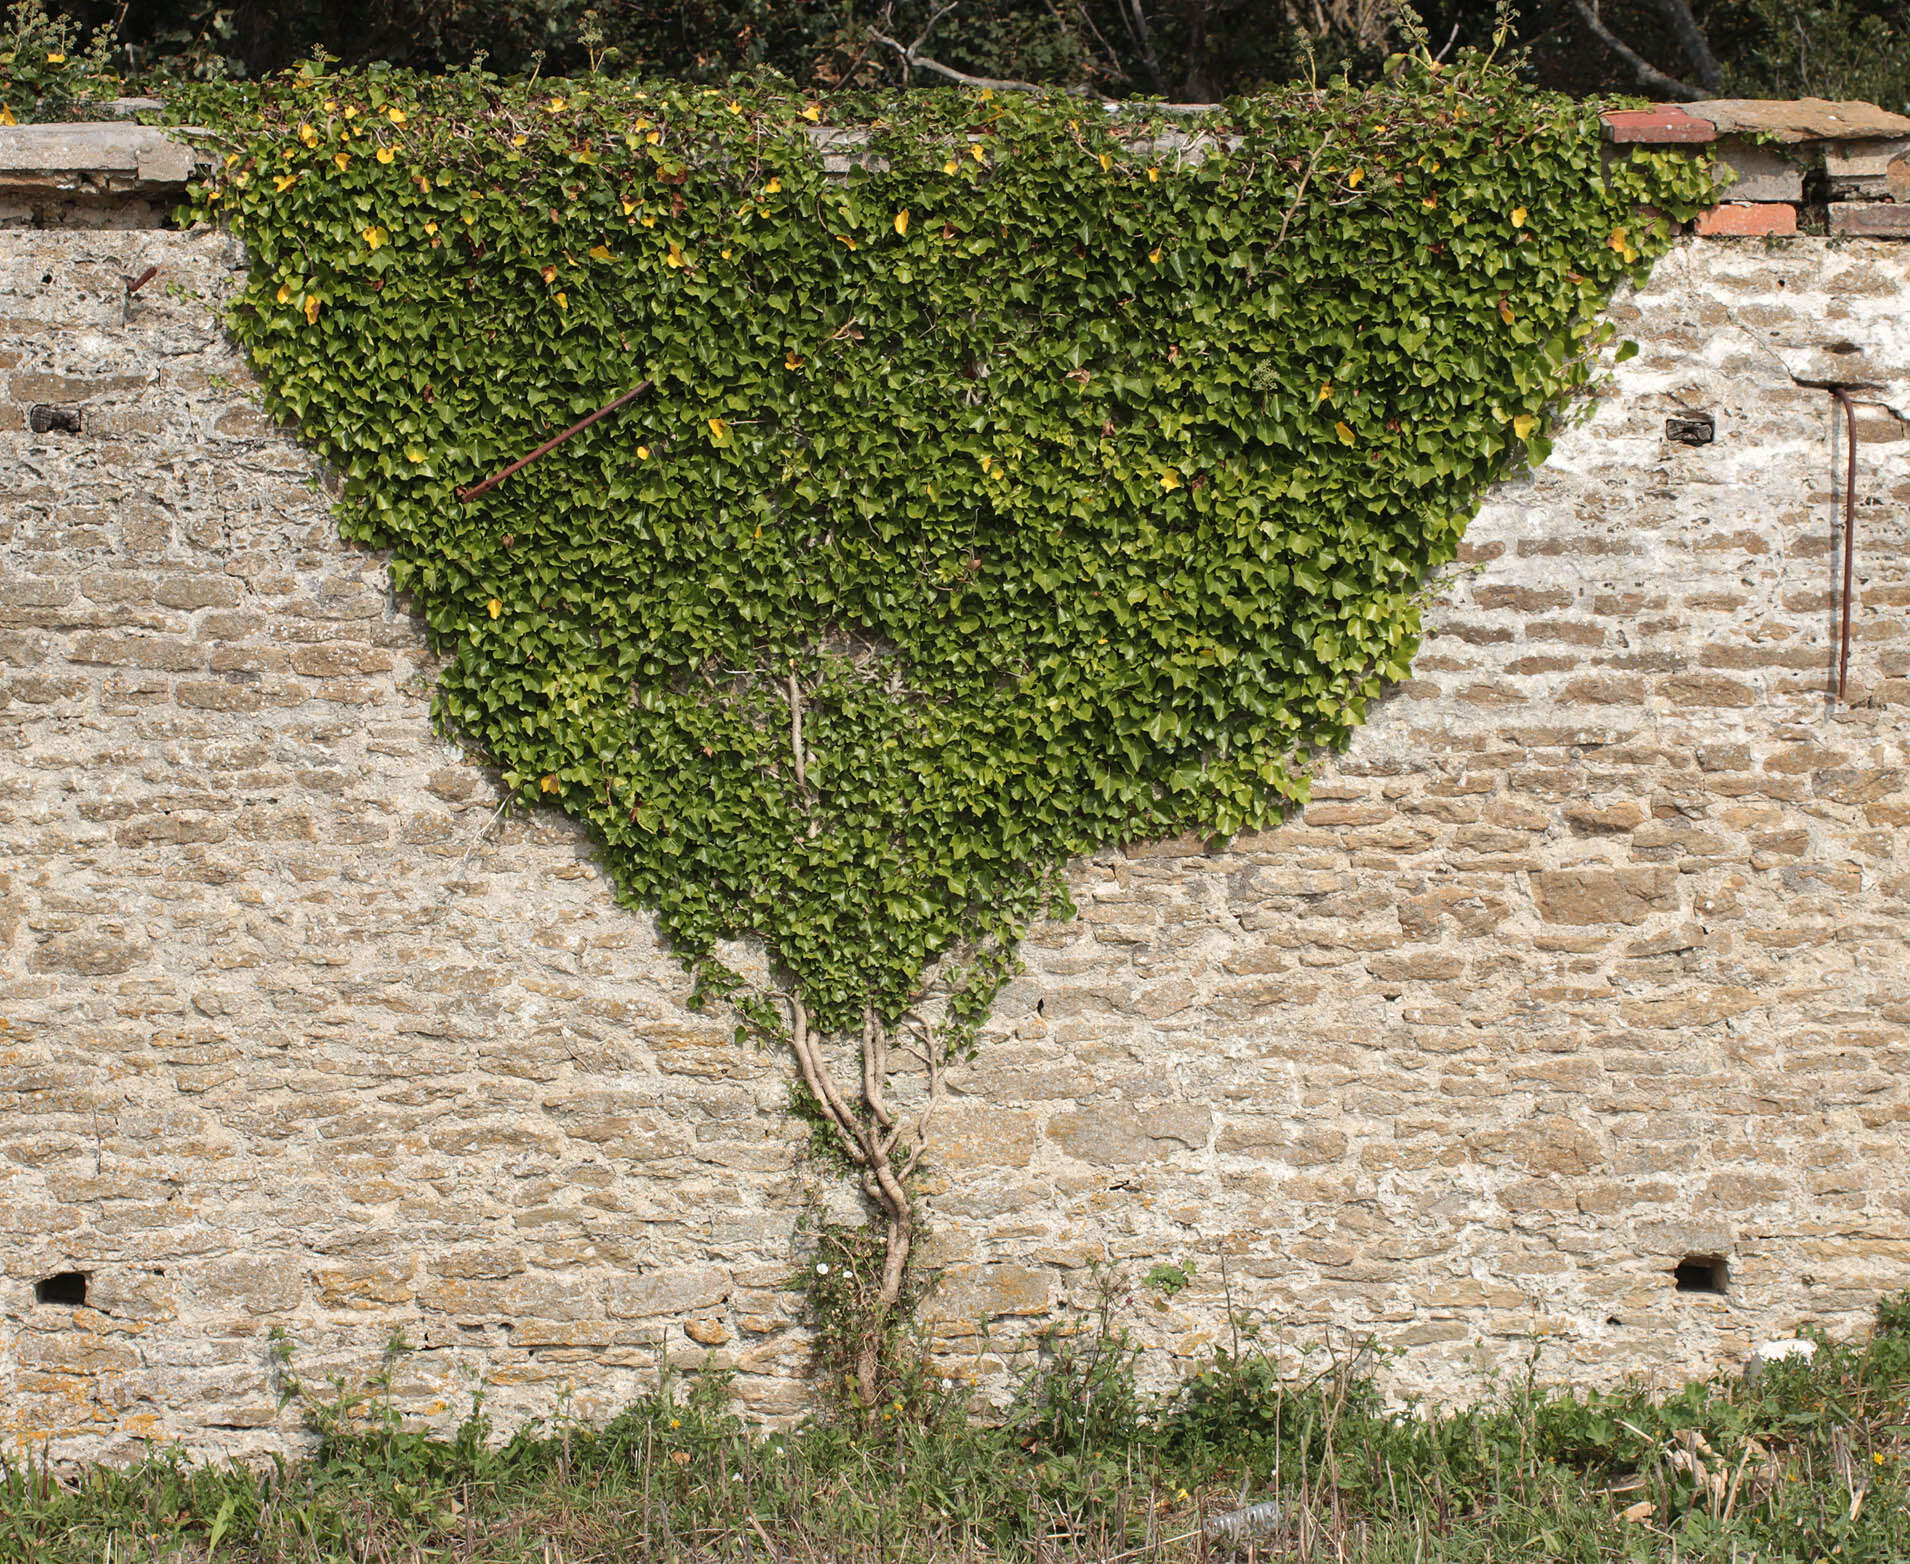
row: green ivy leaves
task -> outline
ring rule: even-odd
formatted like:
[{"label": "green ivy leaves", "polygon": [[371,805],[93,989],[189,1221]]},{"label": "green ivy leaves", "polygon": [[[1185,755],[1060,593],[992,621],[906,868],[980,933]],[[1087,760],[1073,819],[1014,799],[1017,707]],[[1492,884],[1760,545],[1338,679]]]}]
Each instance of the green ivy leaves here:
[{"label": "green ivy leaves", "polygon": [[[686,960],[708,962],[719,939],[759,935],[824,1028],[903,1011],[938,958],[984,950],[958,1014],[978,1022],[1016,937],[1071,854],[1186,830],[1222,837],[1267,823],[1304,795],[1308,755],[1343,742],[1418,645],[1417,586],[1452,554],[1485,486],[1521,461],[1543,461],[1555,411],[1592,373],[1602,301],[1667,244],[1665,222],[1704,203],[1709,173],[1676,155],[1603,165],[1595,115],[1475,63],[1437,73],[1412,65],[1373,89],[1295,93],[1192,119],[1055,100],[937,92],[832,111],[777,91],[306,75],[180,105],[245,142],[196,202],[247,239],[254,271],[233,319],[278,406],[346,473],[345,530],[383,547],[450,658],[437,703],[443,724],[483,746],[514,790],[590,822],[624,900],[655,910]],[[652,391],[467,506],[456,495],[644,377]]]}]

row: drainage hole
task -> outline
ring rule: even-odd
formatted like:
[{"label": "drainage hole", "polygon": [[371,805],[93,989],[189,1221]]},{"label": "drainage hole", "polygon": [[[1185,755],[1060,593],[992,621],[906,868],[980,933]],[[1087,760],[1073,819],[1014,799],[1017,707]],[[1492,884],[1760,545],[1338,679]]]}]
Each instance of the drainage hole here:
[{"label": "drainage hole", "polygon": [[1721,1256],[1688,1256],[1677,1264],[1673,1272],[1676,1291],[1683,1293],[1701,1293],[1722,1295],[1728,1292],[1729,1274],[1727,1261]]},{"label": "drainage hole", "polygon": [[55,1274],[35,1283],[35,1298],[38,1303],[71,1306],[85,1305],[89,1278],[87,1273],[74,1271]]}]

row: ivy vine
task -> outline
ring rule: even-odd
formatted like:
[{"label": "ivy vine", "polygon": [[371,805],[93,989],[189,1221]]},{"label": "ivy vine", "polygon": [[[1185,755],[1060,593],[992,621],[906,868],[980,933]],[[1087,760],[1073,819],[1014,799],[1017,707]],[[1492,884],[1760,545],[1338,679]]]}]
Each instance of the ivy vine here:
[{"label": "ivy vine", "polygon": [[[1073,99],[924,91],[899,102],[812,101],[767,81],[721,91],[666,85],[327,74],[321,62],[259,88],[203,90],[174,106],[221,136],[219,166],[192,201],[245,238],[252,272],[231,320],[280,411],[342,472],[345,534],[382,548],[446,656],[436,714],[495,761],[513,794],[588,822],[623,903],[653,911],[681,959],[758,1034],[794,1050],[805,1110],[869,1196],[885,1236],[878,1316],[903,1298],[925,1129],[887,1100],[894,1055],[917,1055],[930,1079],[973,1038],[1031,917],[1066,905],[1058,874],[1076,854],[1186,832],[1226,838],[1304,801],[1309,757],[1342,744],[1417,649],[1421,585],[1452,556],[1487,484],[1548,452],[1548,429],[1597,369],[1601,306],[1711,194],[1708,167],[1676,152],[1605,159],[1594,107],[1532,93],[1487,59],[1452,66],[1404,59],[1375,87],[1303,89],[1191,116]],[[468,503],[461,491],[642,382],[630,404]],[[767,953],[754,977],[723,955],[740,939]],[[856,1368],[869,1403],[884,1371],[873,1345]]]}]

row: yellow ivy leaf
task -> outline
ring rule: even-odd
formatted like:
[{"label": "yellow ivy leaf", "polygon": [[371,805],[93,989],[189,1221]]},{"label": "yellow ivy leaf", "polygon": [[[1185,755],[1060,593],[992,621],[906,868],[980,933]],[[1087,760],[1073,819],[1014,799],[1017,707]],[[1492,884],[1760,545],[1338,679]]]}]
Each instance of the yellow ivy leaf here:
[{"label": "yellow ivy leaf", "polygon": [[910,215],[909,210],[905,209],[896,214],[893,220],[894,231],[899,235],[905,236],[908,230]]},{"label": "yellow ivy leaf", "polygon": [[1103,172],[1107,172],[1111,170],[1111,159],[1109,155],[1102,152],[1099,156],[1099,162]]},{"label": "yellow ivy leaf", "polygon": [[303,307],[305,316],[309,324],[315,323],[321,309],[321,302],[316,295],[306,295],[303,300]]},{"label": "yellow ivy leaf", "polygon": [[554,283],[557,274],[554,265],[546,265],[541,271],[542,280],[548,285]]},{"label": "yellow ivy leaf", "polygon": [[821,115],[821,109],[819,104],[811,102],[802,111],[802,117],[812,123],[819,122]]},{"label": "yellow ivy leaf", "polygon": [[1421,206],[1429,210],[1437,207],[1437,198],[1433,196],[1422,198]]},{"label": "yellow ivy leaf", "polygon": [[1351,427],[1343,421],[1336,421],[1335,431],[1341,443],[1349,446],[1356,443],[1356,436]]},{"label": "yellow ivy leaf", "polygon": [[227,155],[224,161],[224,166],[228,169],[232,168],[239,160],[239,153],[232,153]]},{"label": "yellow ivy leaf", "polygon": [[513,135],[511,142],[513,147],[520,148],[526,144],[527,138],[524,134]]},{"label": "yellow ivy leaf", "polygon": [[394,160],[395,152],[390,147],[380,147],[376,154],[376,158],[379,163],[388,165]]},{"label": "yellow ivy leaf", "polygon": [[434,221],[428,221],[424,226],[424,231],[429,235],[435,235],[439,230],[439,225]]},{"label": "yellow ivy leaf", "polygon": [[1160,478],[1160,484],[1164,491],[1171,491],[1181,487],[1182,481],[1177,471],[1169,468]]},{"label": "yellow ivy leaf", "polygon": [[394,126],[403,126],[407,121],[407,116],[404,110],[395,106],[387,109],[387,114],[390,121]]},{"label": "yellow ivy leaf", "polygon": [[854,237],[843,235],[834,236],[850,250],[854,251],[860,248]]},{"label": "yellow ivy leaf", "polygon": [[792,349],[787,353],[785,361],[785,368],[791,371],[800,370],[806,361]]},{"label": "yellow ivy leaf", "polygon": [[298,139],[308,148],[315,147],[319,139],[318,132],[308,123],[302,123],[298,128],[296,134]]},{"label": "yellow ivy leaf", "polygon": [[1526,207],[1521,206],[1514,208],[1511,214],[1511,220],[1515,227],[1524,227],[1528,215]]},{"label": "yellow ivy leaf", "polygon": [[743,107],[740,102],[732,101],[726,105],[729,112],[735,115],[740,115],[743,111]]},{"label": "yellow ivy leaf", "polygon": [[276,300],[279,304],[284,304],[290,301],[291,289],[289,284],[282,284],[277,291]]},{"label": "yellow ivy leaf", "polygon": [[556,293],[555,298],[560,309],[567,310],[568,307],[567,294],[561,290]]},{"label": "yellow ivy leaf", "polygon": [[65,63],[66,59],[66,55],[62,52],[49,52],[46,56],[46,63],[55,65]]},{"label": "yellow ivy leaf", "polygon": [[765,187],[765,193],[770,194],[780,193],[783,187],[779,176],[771,178]]},{"label": "yellow ivy leaf", "polygon": [[1509,326],[1514,323],[1515,319],[1514,311],[1507,300],[1501,299],[1498,304],[1498,311],[1504,323]]},{"label": "yellow ivy leaf", "polygon": [[562,112],[566,106],[566,100],[560,96],[553,96],[546,106],[547,112],[553,114]]},{"label": "yellow ivy leaf", "polygon": [[1356,188],[1362,183],[1364,176],[1364,171],[1362,167],[1356,167],[1348,174],[1347,183],[1349,187]]},{"label": "yellow ivy leaf", "polygon": [[1613,230],[1607,241],[1608,247],[1617,252],[1622,252],[1630,247],[1627,231],[1623,226]]},{"label": "yellow ivy leaf", "polygon": [[494,597],[488,601],[487,608],[490,618],[494,620],[500,616],[502,608],[501,600]]},{"label": "yellow ivy leaf", "polygon": [[647,214],[639,219],[640,224],[646,228],[654,228],[657,220],[655,214]]},{"label": "yellow ivy leaf", "polygon": [[1147,176],[1150,182],[1158,182],[1159,174],[1158,166],[1152,166],[1147,169]]},{"label": "yellow ivy leaf", "polygon": [[560,792],[560,784],[555,774],[547,774],[540,779],[540,791],[552,794]]},{"label": "yellow ivy leaf", "polygon": [[632,215],[636,210],[636,203],[625,199],[621,204],[623,214],[627,216]]},{"label": "yellow ivy leaf", "polygon": [[650,449],[645,445],[638,445],[636,453],[640,460],[648,460],[650,456]]},{"label": "yellow ivy leaf", "polygon": [[1527,438],[1536,427],[1538,420],[1533,414],[1521,414],[1513,419],[1512,424],[1516,436],[1522,440]]},{"label": "yellow ivy leaf", "polygon": [[982,147],[978,142],[970,144],[969,151],[971,156],[976,163],[981,164],[985,162],[985,155]]},{"label": "yellow ivy leaf", "polygon": [[351,161],[350,154],[343,152],[335,153],[333,160],[338,168],[342,171],[348,168]]},{"label": "yellow ivy leaf", "polygon": [[647,133],[644,139],[646,144],[653,145],[660,143],[660,133],[654,130]]},{"label": "yellow ivy leaf", "polygon": [[720,418],[712,417],[707,422],[712,438],[719,442],[723,441],[727,437],[728,427],[726,421]]},{"label": "yellow ivy leaf", "polygon": [[0,125],[15,125],[17,121],[9,106],[0,103]]},{"label": "yellow ivy leaf", "polygon": [[296,183],[299,177],[297,174],[289,175],[274,176],[273,183],[277,192],[282,193],[292,185]]},{"label": "yellow ivy leaf", "polygon": [[950,156],[946,161],[943,168],[944,175],[952,175],[958,172],[959,168],[959,164],[957,160],[954,156]]},{"label": "yellow ivy leaf", "polygon": [[666,265],[675,268],[683,268],[686,263],[680,245],[674,241],[670,241],[668,248],[668,252],[664,259]]},{"label": "yellow ivy leaf", "polygon": [[606,245],[600,244],[590,248],[588,253],[591,258],[601,261],[608,261],[612,259],[611,253]]},{"label": "yellow ivy leaf", "polygon": [[1324,402],[1332,400],[1334,393],[1334,388],[1330,382],[1322,385],[1319,390],[1318,400]]},{"label": "yellow ivy leaf", "polygon": [[388,236],[383,228],[374,225],[366,228],[363,232],[362,236],[370,249],[375,251],[385,243]]},{"label": "yellow ivy leaf", "polygon": [[1160,264],[1162,256],[1162,248],[1158,246],[1149,251],[1148,258],[1153,264]]}]

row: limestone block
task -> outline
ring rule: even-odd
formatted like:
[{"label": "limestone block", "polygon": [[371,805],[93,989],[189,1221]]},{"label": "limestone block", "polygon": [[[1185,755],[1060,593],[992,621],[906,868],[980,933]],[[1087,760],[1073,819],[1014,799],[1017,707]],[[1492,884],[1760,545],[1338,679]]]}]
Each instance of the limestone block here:
[{"label": "limestone block", "polygon": [[1677,906],[1677,872],[1665,868],[1548,870],[1533,876],[1533,892],[1542,917],[1549,923],[1577,925],[1616,923],[1628,925],[1642,923],[1654,913],[1672,910]]}]

